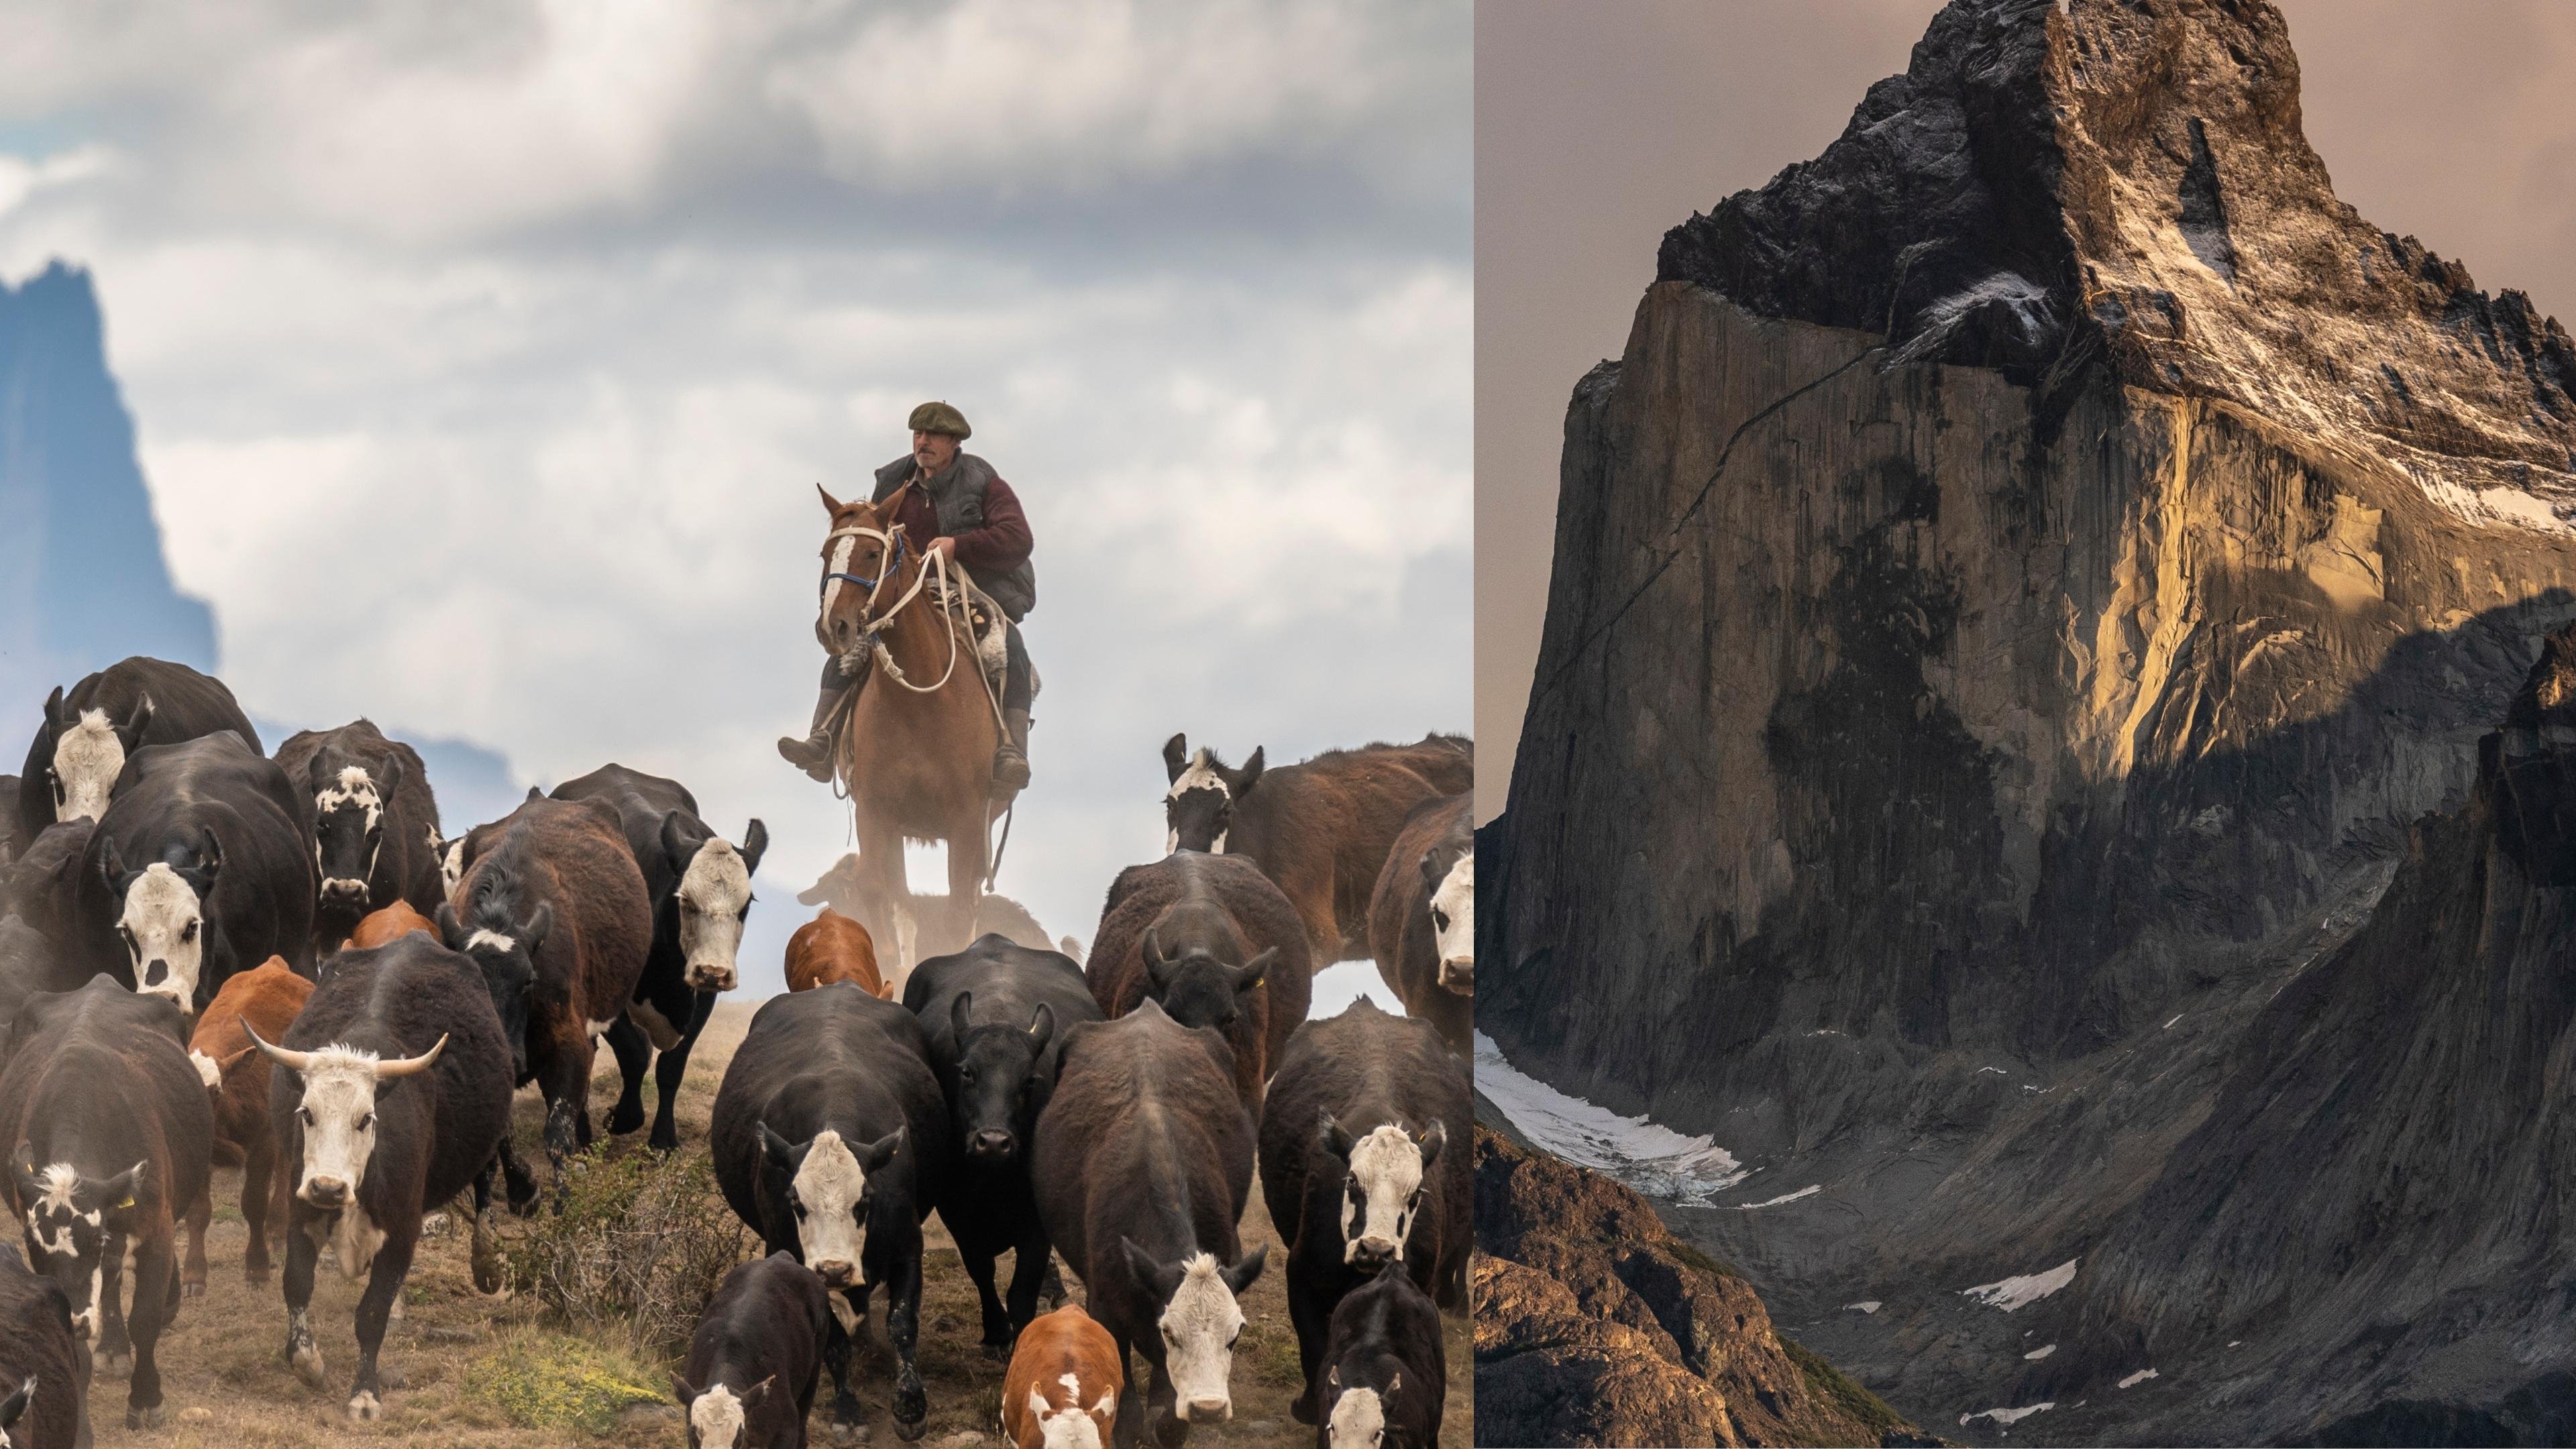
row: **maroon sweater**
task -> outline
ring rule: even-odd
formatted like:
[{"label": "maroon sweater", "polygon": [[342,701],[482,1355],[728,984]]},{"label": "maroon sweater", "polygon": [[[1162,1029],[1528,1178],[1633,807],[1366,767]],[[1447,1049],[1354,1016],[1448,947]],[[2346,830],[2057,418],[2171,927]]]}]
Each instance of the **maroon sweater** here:
[{"label": "maroon sweater", "polygon": [[[974,575],[981,577],[1005,574],[1031,558],[1033,537],[1021,505],[1008,484],[996,476],[987,487],[983,499],[983,526],[956,536],[955,557]],[[923,541],[940,537],[936,508],[926,495],[917,490],[905,493],[898,521],[904,526],[906,538]]]}]

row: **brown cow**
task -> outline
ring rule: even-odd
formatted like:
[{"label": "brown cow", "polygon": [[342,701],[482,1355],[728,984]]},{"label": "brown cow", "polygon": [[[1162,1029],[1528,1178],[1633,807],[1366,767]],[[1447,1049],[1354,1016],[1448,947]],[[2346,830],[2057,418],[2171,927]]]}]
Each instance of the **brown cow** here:
[{"label": "brown cow", "polygon": [[[1032,1320],[1020,1335],[1006,1373],[1001,1406],[1003,1428],[1018,1449],[1061,1449],[1076,1444],[1107,1445],[1112,1437],[1122,1370],[1114,1339],[1079,1304],[1069,1304]],[[1088,1419],[1094,1427],[1091,1435],[1084,1435],[1077,1420]]]},{"label": "brown cow", "polygon": [[1104,1015],[1115,1020],[1149,997],[1182,1026],[1215,1028],[1232,1048],[1238,1093],[1247,1112],[1257,1121],[1269,1064],[1308,1013],[1311,988],[1307,938],[1293,905],[1251,860],[1185,850],[1158,862],[1127,868],[1114,882],[1084,971]]},{"label": "brown cow", "polygon": [[[563,1158],[592,1141],[588,1097],[598,1037],[627,1009],[653,943],[653,910],[645,883],[615,809],[596,801],[564,801],[533,795],[497,826],[477,827],[472,839],[483,840],[449,902],[441,904],[436,917],[445,944],[471,958],[483,973],[511,1050],[516,1084],[536,1080],[548,1105],[544,1138],[561,1206],[564,1194]],[[505,1135],[499,1150],[513,1210],[524,1212],[534,1203],[536,1182]]]},{"label": "brown cow", "polygon": [[[197,1022],[189,1044],[189,1057],[209,1087],[218,1145],[239,1152],[243,1165],[241,1208],[250,1241],[243,1264],[246,1282],[266,1283],[271,1267],[265,1227],[273,1218],[283,1233],[291,1174],[275,1173],[276,1147],[269,1114],[270,1065],[242,1029],[245,1022],[269,1040],[281,1040],[313,991],[313,983],[295,974],[281,956],[271,956],[261,967],[229,978]],[[188,1245],[182,1271],[183,1293],[201,1296],[208,1282],[204,1240],[211,1213],[211,1190],[188,1206]]]},{"label": "brown cow", "polygon": [[1420,804],[1407,819],[1387,857],[1370,908],[1370,945],[1382,978],[1412,1016],[1429,1021],[1456,1055],[1472,1061],[1475,865],[1469,793]]},{"label": "brown cow", "polygon": [[1257,862],[1295,906],[1308,934],[1310,958],[1317,970],[1342,959],[1367,958],[1369,905],[1386,855],[1409,812],[1424,800],[1467,792],[1474,783],[1473,743],[1462,736],[1430,735],[1412,745],[1376,744],[1328,753],[1265,773],[1263,751],[1257,748],[1241,768],[1229,768],[1208,749],[1189,752],[1185,735],[1176,734],[1165,744],[1167,847],[1241,855]]},{"label": "brown cow", "polygon": [[892,986],[881,979],[872,937],[863,925],[825,905],[811,920],[793,932],[786,950],[785,975],[791,993],[846,980],[854,982],[879,999],[893,999]]},{"label": "brown cow", "polygon": [[405,934],[419,932],[437,939],[439,935],[436,923],[403,900],[397,900],[362,917],[340,949],[371,949],[388,944]]}]

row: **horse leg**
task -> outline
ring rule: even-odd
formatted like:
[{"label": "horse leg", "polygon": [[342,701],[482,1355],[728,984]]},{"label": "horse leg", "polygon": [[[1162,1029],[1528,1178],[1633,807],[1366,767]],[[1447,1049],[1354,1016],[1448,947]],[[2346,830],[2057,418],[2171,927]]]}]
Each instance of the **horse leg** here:
[{"label": "horse leg", "polygon": [[972,940],[989,848],[985,831],[988,822],[980,799],[969,826],[963,819],[953,826],[947,845],[948,897],[943,910],[941,952],[961,951]]}]

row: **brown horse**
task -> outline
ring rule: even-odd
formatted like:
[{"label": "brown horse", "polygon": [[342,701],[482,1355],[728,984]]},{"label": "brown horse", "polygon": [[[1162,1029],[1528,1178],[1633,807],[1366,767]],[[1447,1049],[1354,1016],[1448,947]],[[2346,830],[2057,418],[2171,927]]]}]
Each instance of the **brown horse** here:
[{"label": "brown horse", "polygon": [[[908,539],[898,524],[900,492],[883,506],[836,500],[817,486],[832,523],[821,550],[823,574],[816,632],[825,649],[856,665],[851,677],[863,681],[836,743],[836,772],[849,793],[860,850],[859,874],[868,912],[895,925],[884,979],[898,992],[915,962],[968,945],[988,862],[988,829],[995,814],[990,774],[1000,729],[970,642],[944,609],[924,540]],[[935,906],[907,891],[903,846],[906,840],[945,842],[950,891]]]}]

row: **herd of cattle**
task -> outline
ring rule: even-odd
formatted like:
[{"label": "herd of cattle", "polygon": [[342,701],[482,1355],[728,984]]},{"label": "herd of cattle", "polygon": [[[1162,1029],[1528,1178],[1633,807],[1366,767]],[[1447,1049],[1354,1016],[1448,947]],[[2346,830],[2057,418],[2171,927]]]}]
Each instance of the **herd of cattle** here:
[{"label": "herd of cattle", "polygon": [[[983,1354],[1007,1362],[1003,1428],[1024,1449],[1182,1442],[1192,1424],[1225,1420],[1242,1293],[1265,1266],[1237,1237],[1256,1169],[1279,1237],[1305,1383],[1293,1411],[1327,1446],[1433,1445],[1446,1392],[1439,1310],[1464,1311],[1472,1197],[1466,1161],[1472,974],[1472,745],[1438,735],[1265,770],[1259,750],[1238,769],[1176,736],[1167,744],[1169,855],[1116,876],[1086,963],[988,934],[958,953],[882,970],[866,930],[826,908],[789,943],[790,992],[761,1006],[719,1085],[708,1142],[722,1195],[770,1253],[733,1270],[707,1305],[675,1384],[695,1446],[797,1445],[826,1370],[836,1429],[864,1422],[850,1382],[853,1339],[882,1288],[897,1434],[917,1439],[928,1411],[916,1357],[925,1219],[937,1210],[981,1295]],[[309,1386],[326,1380],[307,1310],[321,1259],[364,1283],[346,1413],[364,1421],[382,1412],[378,1351],[428,1216],[470,1189],[474,1283],[503,1286],[491,1206],[497,1177],[512,1211],[539,1211],[540,1182],[509,1136],[512,1094],[533,1081],[547,1104],[542,1138],[560,1208],[565,1157],[590,1144],[589,1081],[604,1038],[624,1078],[607,1130],[644,1127],[643,1074],[656,1076],[650,1145],[675,1149],[678,1082],[735,963],[766,829],[725,839],[679,783],[611,764],[447,838],[419,755],[366,722],[290,737],[271,755],[222,683],[167,661],[128,659],[49,697],[22,776],[0,780],[0,1192],[23,1223],[26,1258],[0,1245],[0,1444],[83,1444],[93,1365],[128,1376],[127,1427],[163,1421],[155,1341],[205,1279],[211,1165],[240,1160],[248,1281],[268,1281],[272,1231],[283,1248],[287,1362]],[[1368,1004],[1308,1022],[1311,973],[1347,955],[1373,955],[1407,1016]],[[1084,1305],[1062,1304],[1054,1254],[1083,1282]]]}]

